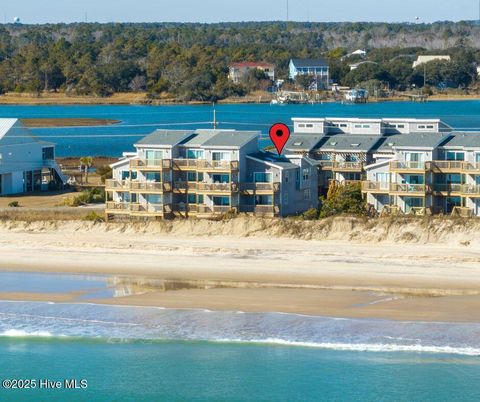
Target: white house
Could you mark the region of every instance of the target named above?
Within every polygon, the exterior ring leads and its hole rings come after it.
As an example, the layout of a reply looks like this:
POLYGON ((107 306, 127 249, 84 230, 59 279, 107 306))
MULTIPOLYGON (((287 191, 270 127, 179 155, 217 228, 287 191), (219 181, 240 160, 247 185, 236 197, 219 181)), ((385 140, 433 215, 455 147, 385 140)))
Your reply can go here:
POLYGON ((426 63, 434 61, 451 61, 451 57, 448 55, 420 55, 414 63, 412 67, 415 69, 417 67, 426 63))
POLYGON ((40 140, 36 137, 17 119, 0 119, 0 195, 8 195, 29 192, 43 191, 61 187, 65 184, 65 178, 55 161, 55 145, 51 143, 40 140))

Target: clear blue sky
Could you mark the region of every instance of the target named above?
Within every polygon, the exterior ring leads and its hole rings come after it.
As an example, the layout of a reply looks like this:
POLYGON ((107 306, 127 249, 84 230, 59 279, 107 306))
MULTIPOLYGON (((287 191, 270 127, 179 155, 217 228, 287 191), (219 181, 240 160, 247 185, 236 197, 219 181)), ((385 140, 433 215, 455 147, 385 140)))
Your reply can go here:
MULTIPOLYGON (((89 22, 161 22, 166 21, 193 22, 245 21, 286 20, 286 0, 72 0, 4 0, 0 11, 0 19, 9 22, 17 15, 25 23, 67 22, 84 21, 87 12, 89 22)), ((414 21, 417 16, 424 22, 443 20, 469 20, 478 19, 479 0, 320 0, 289 0, 290 20, 301 21, 384 21, 392 22, 414 21)))

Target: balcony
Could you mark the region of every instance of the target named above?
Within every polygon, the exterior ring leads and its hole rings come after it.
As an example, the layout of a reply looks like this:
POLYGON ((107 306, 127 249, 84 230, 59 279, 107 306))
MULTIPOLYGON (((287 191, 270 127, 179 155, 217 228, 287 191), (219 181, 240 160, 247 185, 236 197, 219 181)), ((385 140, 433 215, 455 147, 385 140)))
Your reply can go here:
POLYGON ((107 202, 106 203, 106 213, 119 214, 129 214, 130 210, 130 203, 109 201, 107 202))
POLYGON ((125 180, 121 181, 110 179, 111 180, 106 180, 105 185, 105 190, 108 191, 129 191, 130 187, 130 182, 125 180))
POLYGON ((480 197, 480 185, 463 185, 462 187, 462 191, 461 191, 463 195, 468 197, 475 198, 476 198, 480 197))
POLYGON ((232 211, 235 212, 238 210, 234 207, 230 206, 208 206, 201 204, 200 203, 197 207, 197 212, 198 216, 204 215, 202 216, 207 217, 218 215, 223 215, 228 213, 232 211))
POLYGON ((239 168, 239 161, 211 161, 196 159, 174 159, 173 164, 176 169, 181 170, 190 170, 213 171, 221 171, 226 172, 237 171, 239 168))
POLYGON ((459 173, 463 170, 464 166, 464 162, 462 161, 439 161, 435 160, 437 161, 426 162, 427 168, 427 170, 431 170, 434 172, 442 172, 459 173))
POLYGON ((390 191, 390 183, 388 182, 381 182, 367 181, 363 181, 362 184, 362 192, 381 193, 389 193, 390 191))
POLYGON ((456 193, 459 195, 463 192, 463 185, 459 183, 442 183, 440 184, 434 184, 433 187, 434 192, 445 193, 449 194, 456 193))
POLYGON ((263 216, 273 217, 279 214, 279 208, 278 206, 270 205, 241 205, 240 208, 240 212, 246 213, 250 213, 263 216))
POLYGON ((140 170, 167 170, 172 168, 172 161, 169 159, 160 159, 156 160, 152 159, 131 159, 130 162, 130 168, 140 170))
POLYGON ((363 163, 361 162, 334 162, 333 166, 333 170, 338 171, 359 172, 361 172, 363 168, 363 163))
POLYGON ((182 193, 188 191, 186 190, 195 192, 197 190, 198 184, 197 182, 178 181, 174 181, 174 191, 177 191, 182 193))
POLYGON ((238 184, 236 183, 197 183, 197 192, 206 193, 210 194, 211 193, 230 193, 238 191, 238 184))
POLYGON ((130 204, 130 210, 132 215, 149 216, 163 216, 171 211, 171 207, 167 204, 144 204, 137 203, 133 204, 130 204))
POLYGON ((463 171, 466 173, 476 174, 480 174, 480 162, 464 162, 463 165, 463 171))
POLYGON ((249 195, 265 193, 268 194, 275 193, 280 191, 280 183, 276 182, 268 183, 259 182, 255 183, 240 183, 240 189, 245 195, 249 195))
POLYGON ((390 186, 390 192, 393 193, 405 194, 420 195, 425 195, 425 194, 429 189, 426 185, 422 184, 405 184, 391 183, 390 186))
POLYGON ((334 162, 330 160, 319 160, 318 163, 319 167, 320 165, 323 170, 330 170, 333 168, 334 164, 334 162))
POLYGON ((162 183, 163 182, 130 182, 130 190, 134 192, 160 193, 172 191, 172 187, 170 183, 166 182, 162 183))
POLYGON ((410 162, 395 161, 391 161, 390 164, 390 170, 393 171, 400 171, 398 172, 405 171, 405 172, 418 171, 425 172, 426 168, 426 166, 425 162, 416 162, 408 161, 410 162))

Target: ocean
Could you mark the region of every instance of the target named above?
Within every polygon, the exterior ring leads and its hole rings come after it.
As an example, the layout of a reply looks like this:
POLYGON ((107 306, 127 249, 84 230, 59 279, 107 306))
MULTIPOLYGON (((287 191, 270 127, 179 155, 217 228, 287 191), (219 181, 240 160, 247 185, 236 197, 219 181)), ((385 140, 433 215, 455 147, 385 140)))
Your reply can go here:
MULTIPOLYGON (((54 128, 33 129, 34 133, 43 139, 57 144, 57 156, 121 156, 122 152, 134 150, 133 143, 156 129, 181 129, 212 128, 213 107, 209 105, 190 106, 185 105, 173 106, 112 106, 108 105, 76 106, 0 106, 0 117, 37 118, 60 118, 77 117, 106 118, 120 120, 121 124, 99 127, 54 128)), ((332 116, 355 117, 413 117, 440 118, 458 130, 480 130, 480 101, 471 100, 467 101, 437 101, 424 103, 394 102, 350 105, 338 103, 329 103, 309 105, 276 105, 260 104, 216 105, 218 127, 226 129, 260 130, 265 136, 261 145, 269 145, 268 130, 274 123, 283 122, 290 125, 292 117, 328 117, 332 116)))
POLYGON ((27 401, 50 400, 73 401, 389 401, 480 401, 480 323, 407 322, 372 319, 354 319, 323 317, 273 312, 253 313, 238 311, 218 312, 200 309, 173 309, 92 304, 89 299, 115 297, 123 287, 107 276, 90 275, 40 274, 6 272, 0 274, 0 291, 44 293, 79 292, 78 299, 71 303, 0 301, 0 381, 28 380, 35 385, 35 389, 8 389, 0 385, 0 401, 27 401), (85 381, 85 389, 40 389, 41 381, 85 381))

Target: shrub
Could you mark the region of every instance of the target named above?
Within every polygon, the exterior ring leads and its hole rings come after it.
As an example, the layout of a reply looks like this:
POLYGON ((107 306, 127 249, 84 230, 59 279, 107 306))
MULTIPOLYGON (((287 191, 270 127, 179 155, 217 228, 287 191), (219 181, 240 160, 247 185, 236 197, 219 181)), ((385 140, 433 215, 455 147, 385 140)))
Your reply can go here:
POLYGON ((18 201, 13 201, 9 203, 8 206, 12 208, 16 208, 20 207, 20 205, 18 201))
POLYGON ((84 191, 79 195, 73 198, 68 200, 67 204, 75 207, 83 205, 90 204, 105 203, 105 193, 103 189, 99 188, 93 188, 84 191))
POLYGON ((348 214, 361 215, 365 215, 365 203, 362 196, 360 183, 354 184, 340 185, 333 181, 327 193, 327 199, 320 198, 321 206, 320 217, 323 218, 344 213, 348 214))
POLYGON ((310 209, 303 213, 303 215, 302 215, 304 220, 314 220, 318 219, 319 215, 319 211, 317 209, 313 208, 310 209))
POLYGON ((105 222, 105 217, 101 215, 94 211, 89 212, 84 218, 84 220, 88 221, 92 221, 96 223, 105 222))

